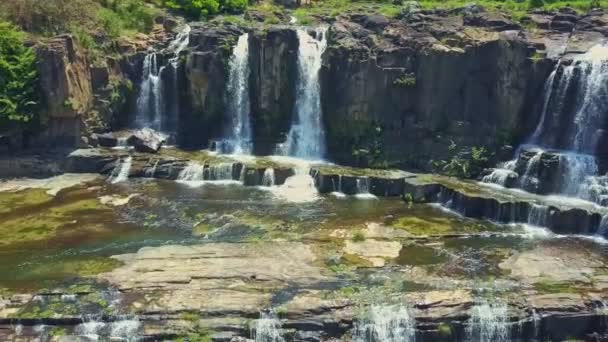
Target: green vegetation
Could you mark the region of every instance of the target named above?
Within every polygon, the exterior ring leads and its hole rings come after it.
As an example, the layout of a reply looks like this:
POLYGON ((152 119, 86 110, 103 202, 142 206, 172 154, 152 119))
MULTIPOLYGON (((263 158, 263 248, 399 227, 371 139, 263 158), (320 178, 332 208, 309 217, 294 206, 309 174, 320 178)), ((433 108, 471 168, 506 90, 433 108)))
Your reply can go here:
POLYGON ((582 284, 557 282, 546 281, 542 281, 534 284, 534 289, 539 292, 544 294, 565 293, 575 293, 581 291, 577 289, 577 285, 581 285, 582 284))
POLYGON ((352 239, 353 242, 361 242, 365 241, 365 235, 360 231, 358 231, 354 233, 352 239))
POLYGON ((458 150, 455 144, 453 142, 448 148, 448 150, 452 155, 448 160, 430 161, 434 172, 441 173, 452 177, 469 178, 473 178, 479 175, 483 170, 485 168, 489 166, 490 158, 490 152, 484 147, 472 147, 469 149, 464 149, 458 150))
POLYGON ((24 45, 24 35, 10 24, 0 21, 0 133, 25 126, 31 126, 37 123, 38 91, 38 75, 36 67, 36 58, 34 50, 24 45))
POLYGON ((206 18, 212 15, 220 13, 241 13, 247 8, 248 2, 247 0, 157 0, 156 3, 161 6, 180 12, 192 19, 199 19, 206 18))
POLYGON ((398 78, 393 81, 393 85, 405 88, 414 88, 416 85, 416 79, 415 75, 411 73, 406 73, 408 74, 404 74, 398 78))

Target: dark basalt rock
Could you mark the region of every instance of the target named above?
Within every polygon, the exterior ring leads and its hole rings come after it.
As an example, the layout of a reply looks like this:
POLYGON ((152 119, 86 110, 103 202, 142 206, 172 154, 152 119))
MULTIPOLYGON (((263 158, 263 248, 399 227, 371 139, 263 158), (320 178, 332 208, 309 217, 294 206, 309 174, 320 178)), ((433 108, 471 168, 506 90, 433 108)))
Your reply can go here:
POLYGON ((111 133, 105 133, 101 134, 94 134, 93 138, 97 140, 97 144, 101 147, 114 147, 118 145, 118 139, 111 133))

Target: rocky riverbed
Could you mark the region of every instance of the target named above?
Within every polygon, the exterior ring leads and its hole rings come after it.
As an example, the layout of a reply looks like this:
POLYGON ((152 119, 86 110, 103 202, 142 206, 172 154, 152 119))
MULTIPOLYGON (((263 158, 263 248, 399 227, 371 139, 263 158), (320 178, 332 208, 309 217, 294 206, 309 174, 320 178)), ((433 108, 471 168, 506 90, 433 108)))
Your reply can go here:
MULTIPOLYGON (((311 182, 291 182, 296 170, 283 183, 294 185, 296 192, 313 194, 305 201, 292 201, 275 193, 282 185, 245 186, 237 180, 209 179, 197 182, 132 176, 115 183, 112 170, 105 175, 69 174, 45 180, 20 180, 0 183, 3 233, 0 321, 2 339, 25 340, 41 338, 56 341, 79 339, 169 340, 190 339, 278 341, 361 340, 405 340, 416 337, 440 340, 587 339, 604 337, 608 279, 608 250, 603 239, 574 235, 561 235, 527 224, 503 224, 464 216, 435 204, 418 203, 405 195, 384 197, 348 195, 332 191, 316 191, 314 175, 306 174, 311 182)), ((373 176, 413 183, 424 180, 424 186, 446 180, 411 174, 377 173, 373 176)), ((371 171, 316 165, 317 173, 362 177, 371 171)), ((286 165, 275 160, 272 167, 286 165)))

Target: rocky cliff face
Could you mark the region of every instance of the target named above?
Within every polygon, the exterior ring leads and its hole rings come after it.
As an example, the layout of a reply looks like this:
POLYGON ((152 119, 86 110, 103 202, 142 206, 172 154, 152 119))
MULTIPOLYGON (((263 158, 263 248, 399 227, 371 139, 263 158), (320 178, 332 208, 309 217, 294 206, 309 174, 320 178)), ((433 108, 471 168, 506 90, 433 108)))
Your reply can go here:
POLYGON ((185 59, 184 74, 185 87, 179 87, 184 90, 182 98, 187 107, 180 112, 180 123, 178 137, 180 144, 186 147, 201 147, 206 145, 210 139, 217 138, 221 133, 224 119, 225 103, 225 92, 228 75, 228 59, 231 52, 231 47, 235 42, 240 32, 236 30, 224 29, 206 26, 194 27, 190 35, 190 52, 185 59))
MULTIPOLYGON (((558 60, 586 51, 604 38, 608 21, 604 12, 596 11, 581 16, 567 9, 556 12, 534 12, 524 19, 526 29, 500 14, 487 12, 475 5, 463 9, 424 11, 415 9, 391 19, 378 15, 345 14, 330 23, 327 48, 321 72, 322 103, 329 158, 342 163, 364 165, 389 165, 428 170, 434 160, 447 160, 457 152, 484 145, 495 152, 507 145, 517 145, 534 128, 539 116, 538 103, 544 82, 558 60)), ((229 58, 239 36, 249 31, 251 117, 255 154, 273 153, 276 144, 284 141, 293 118, 297 76, 298 40, 295 26, 258 24, 253 23, 243 26, 218 22, 209 23, 192 25, 189 48, 179 60, 176 76, 177 91, 167 95, 166 101, 180 103, 179 114, 178 143, 184 147, 201 148, 220 137, 225 128, 226 88, 229 58)), ((70 136, 69 142, 74 143, 82 133, 80 127, 101 132, 130 122, 128 115, 114 115, 133 107, 137 91, 129 92, 128 82, 137 86, 140 81, 142 47, 131 49, 128 57, 115 61, 109 60, 103 67, 88 67, 86 59, 69 37, 58 37, 41 50, 41 69, 49 119, 53 119, 48 136, 70 136), (109 95, 118 93, 125 97, 116 103, 108 102, 109 95)), ((156 43, 159 51, 168 45, 168 39, 159 39, 156 43)))
POLYGON ((43 117, 48 118, 48 128, 45 134, 46 138, 64 144, 73 145, 79 142, 84 116, 91 109, 93 102, 93 93, 91 81, 91 73, 88 65, 88 61, 82 50, 76 45, 72 37, 66 35, 52 39, 38 48, 39 64, 39 72, 41 76, 41 89, 45 105, 43 117))
POLYGON ((330 156, 335 160, 346 163, 385 163, 420 169, 429 169, 430 160, 445 159, 463 147, 486 146, 495 151, 508 144, 518 144, 537 124, 539 113, 538 108, 544 82, 558 58, 585 51, 603 40, 606 23, 604 12, 593 12, 580 17, 567 8, 558 12, 534 12, 525 21, 535 30, 526 30, 506 17, 485 12, 482 8, 472 6, 450 11, 412 11, 392 20, 376 15, 352 15, 339 18, 330 28, 330 39, 323 70, 323 108, 330 156))
POLYGON ((298 38, 293 28, 280 26, 267 30, 254 32, 250 37, 251 95, 255 153, 268 154, 272 153, 276 144, 284 141, 290 127, 296 92, 298 38))

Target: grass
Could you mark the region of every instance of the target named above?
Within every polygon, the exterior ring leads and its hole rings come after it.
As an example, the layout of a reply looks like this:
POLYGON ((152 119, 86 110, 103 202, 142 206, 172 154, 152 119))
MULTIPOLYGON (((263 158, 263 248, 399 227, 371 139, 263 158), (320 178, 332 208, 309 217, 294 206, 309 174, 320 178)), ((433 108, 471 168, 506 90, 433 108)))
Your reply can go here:
POLYGON ((547 281, 542 281, 534 284, 534 288, 537 292, 545 294, 568 293, 576 293, 581 291, 577 286, 583 284, 557 282, 547 281))

